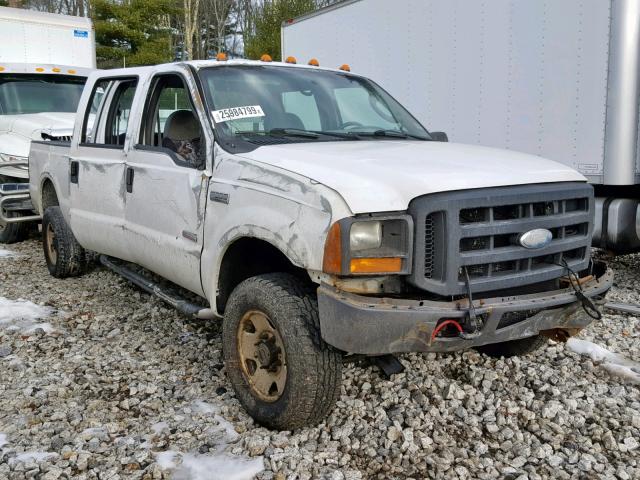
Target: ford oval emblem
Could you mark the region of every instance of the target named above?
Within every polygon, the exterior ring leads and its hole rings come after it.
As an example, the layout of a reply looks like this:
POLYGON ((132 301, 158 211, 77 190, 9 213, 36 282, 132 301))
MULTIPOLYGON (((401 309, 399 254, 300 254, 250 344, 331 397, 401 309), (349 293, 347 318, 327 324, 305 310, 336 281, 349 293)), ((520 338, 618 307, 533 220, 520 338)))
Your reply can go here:
POLYGON ((522 234, 518 238, 518 244, 525 248, 530 249, 540 249, 546 247, 551 241, 553 236, 551 231, 547 229, 540 228, 528 231, 522 234))

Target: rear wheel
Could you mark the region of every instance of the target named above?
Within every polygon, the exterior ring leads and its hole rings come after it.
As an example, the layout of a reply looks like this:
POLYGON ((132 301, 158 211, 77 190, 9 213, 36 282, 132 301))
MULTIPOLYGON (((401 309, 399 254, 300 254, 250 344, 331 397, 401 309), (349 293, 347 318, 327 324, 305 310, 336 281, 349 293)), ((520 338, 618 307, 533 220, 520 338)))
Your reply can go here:
POLYGON ((83 273, 86 261, 84 249, 79 245, 65 220, 59 206, 54 206, 46 208, 42 222, 43 250, 48 269, 51 275, 58 278, 64 278, 73 276, 77 276, 83 273))
POLYGON ((320 336, 317 302, 314 292, 303 286, 301 280, 289 274, 277 273, 257 276, 244 281, 234 289, 227 303, 223 326, 223 348, 227 373, 239 400, 250 415, 259 423, 270 428, 290 430, 322 421, 332 409, 339 392, 341 377, 341 354, 323 341, 320 336))
POLYGON ((478 351, 489 356, 498 358, 501 357, 508 357, 524 355, 531 353, 546 345, 547 339, 541 335, 535 335, 535 336, 499 343, 490 344, 476 347, 478 351))

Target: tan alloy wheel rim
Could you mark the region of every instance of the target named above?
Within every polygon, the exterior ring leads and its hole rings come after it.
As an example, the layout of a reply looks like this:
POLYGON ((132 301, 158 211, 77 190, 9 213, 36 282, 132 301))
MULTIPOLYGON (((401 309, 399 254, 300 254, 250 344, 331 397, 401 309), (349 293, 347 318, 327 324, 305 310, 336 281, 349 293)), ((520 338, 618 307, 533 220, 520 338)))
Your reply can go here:
POLYGON ((287 369, 284 346, 279 332, 275 329, 267 316, 262 312, 255 310, 251 310, 244 315, 239 324, 237 333, 238 349, 243 373, 254 394, 264 401, 273 402, 280 398, 285 388, 287 376, 287 369))
POLYGON ((55 238, 55 234, 52 225, 48 223, 46 234, 46 246, 49 259, 52 264, 56 264, 57 260, 57 252, 56 248, 54 244, 55 238))

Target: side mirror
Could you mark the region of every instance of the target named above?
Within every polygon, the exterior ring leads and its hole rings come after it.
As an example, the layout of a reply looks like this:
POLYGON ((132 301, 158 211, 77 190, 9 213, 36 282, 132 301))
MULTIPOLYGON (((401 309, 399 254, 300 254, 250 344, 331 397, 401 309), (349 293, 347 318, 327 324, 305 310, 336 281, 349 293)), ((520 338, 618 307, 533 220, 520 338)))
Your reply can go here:
POLYGON ((448 137, 446 133, 444 132, 429 132, 430 135, 433 140, 433 141, 444 142, 448 142, 448 137))

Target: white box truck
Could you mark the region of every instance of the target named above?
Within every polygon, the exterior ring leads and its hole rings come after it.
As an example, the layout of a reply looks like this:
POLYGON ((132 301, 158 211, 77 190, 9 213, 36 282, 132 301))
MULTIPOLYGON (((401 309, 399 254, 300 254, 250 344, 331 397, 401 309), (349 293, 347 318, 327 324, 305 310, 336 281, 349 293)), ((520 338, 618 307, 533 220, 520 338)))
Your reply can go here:
POLYGON ((337 66, 347 62, 353 71, 376 79, 424 124, 446 132, 452 141, 517 150, 560 161, 579 170, 595 186, 596 202, 594 245, 620 252, 640 250, 640 176, 638 99, 640 86, 640 2, 636 0, 565 0, 561 1, 511 0, 472 1, 468 0, 404 0, 398 3, 385 0, 348 0, 309 15, 284 22, 282 29, 282 54, 304 60, 314 57, 323 65, 337 66))
POLYGON ((74 114, 88 74, 96 67, 94 32, 91 21, 87 18, 45 13, 5 7, 0 7, 0 243, 9 243, 21 240, 29 229, 29 222, 37 221, 40 217, 34 213, 28 195, 28 181, 27 158, 31 140, 69 141, 72 131, 74 114))

